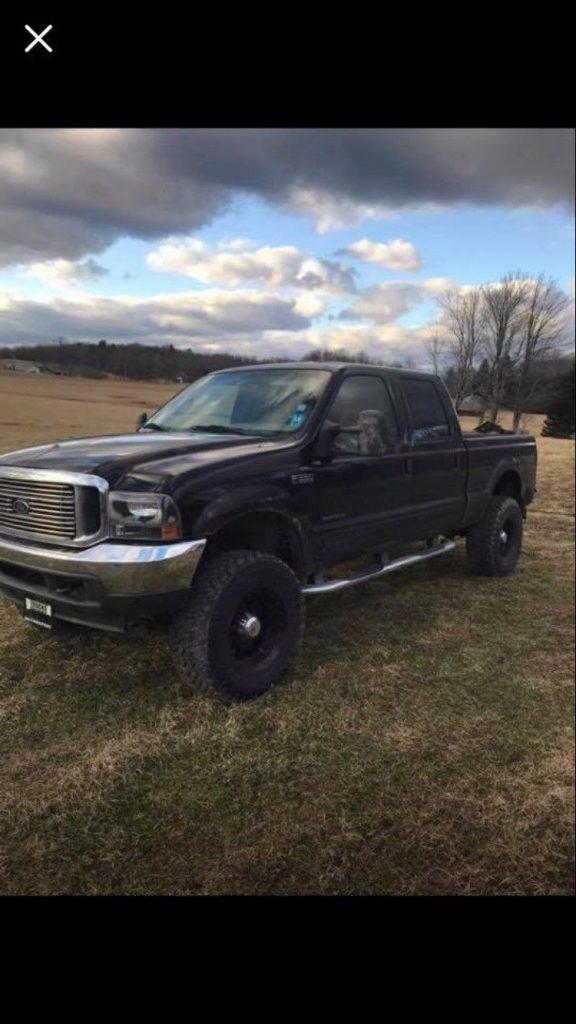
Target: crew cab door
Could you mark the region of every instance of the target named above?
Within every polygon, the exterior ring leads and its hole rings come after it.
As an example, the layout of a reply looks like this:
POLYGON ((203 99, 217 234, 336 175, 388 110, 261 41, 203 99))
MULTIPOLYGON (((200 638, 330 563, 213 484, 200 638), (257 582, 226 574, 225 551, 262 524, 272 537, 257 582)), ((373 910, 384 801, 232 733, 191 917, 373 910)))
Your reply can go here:
POLYGON ((404 397, 408 425, 406 457, 411 477, 410 518, 413 524, 414 535, 419 537, 429 533, 448 532, 458 527, 464 519, 466 504, 467 470, 467 454, 455 413, 442 388, 435 380, 408 376, 400 376, 395 379, 404 397))
POLYGON ((310 468, 314 475, 310 513, 316 555, 328 563, 381 548, 386 540, 402 529, 403 511, 410 501, 411 480, 406 459, 402 451, 401 434, 395 405, 383 375, 364 372, 351 372, 344 378, 323 420, 340 425, 342 429, 334 438, 330 460, 319 465, 313 458, 310 468), (367 445, 358 428, 363 414, 372 417, 375 427, 367 445))

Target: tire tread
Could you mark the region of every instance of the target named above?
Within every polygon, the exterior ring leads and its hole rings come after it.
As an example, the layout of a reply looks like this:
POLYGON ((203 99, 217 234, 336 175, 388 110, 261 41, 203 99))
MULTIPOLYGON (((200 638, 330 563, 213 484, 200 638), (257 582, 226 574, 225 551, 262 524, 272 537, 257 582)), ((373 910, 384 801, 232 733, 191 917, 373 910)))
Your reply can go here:
POLYGON ((493 496, 481 521, 469 529, 466 537, 467 553, 468 559, 473 569, 481 575, 492 576, 507 575, 514 567, 503 572, 499 556, 500 534, 500 524, 506 517, 510 510, 515 509, 520 513, 520 509, 515 499, 507 496, 493 496))
MULTIPOLYGON (((200 567, 193 580, 190 599, 186 607, 173 620, 171 631, 171 652, 173 661, 180 676, 186 683, 192 683, 194 689, 201 692, 216 690, 225 700, 237 700, 238 696, 228 690, 223 682, 214 680, 210 669, 209 646, 209 633, 212 610, 222 592, 239 572, 254 565, 269 565, 280 566, 285 573, 289 573, 300 589, 300 582, 289 566, 279 558, 265 553, 249 550, 234 550, 213 557, 200 567)), ((304 598, 301 597, 300 605, 299 636, 298 642, 286 666, 284 674, 290 671, 300 655, 304 621, 304 598)))

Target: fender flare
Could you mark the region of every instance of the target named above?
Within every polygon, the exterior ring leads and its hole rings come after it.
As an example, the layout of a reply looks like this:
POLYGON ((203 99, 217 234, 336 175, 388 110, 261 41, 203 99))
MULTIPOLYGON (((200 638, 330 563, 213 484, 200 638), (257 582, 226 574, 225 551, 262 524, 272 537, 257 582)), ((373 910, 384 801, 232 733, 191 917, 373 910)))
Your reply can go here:
POLYGON ((518 465, 517 460, 513 457, 508 455, 499 461, 489 477, 486 489, 487 495, 492 495, 499 481, 507 472, 511 472, 518 478, 520 494, 522 498, 524 497, 525 487, 518 465))
POLYGON ((310 561, 311 554, 309 522, 297 510, 287 494, 279 487, 270 485, 265 487, 250 486, 238 488, 221 496, 216 498, 205 507, 195 524, 195 533, 209 539, 225 528, 231 526, 234 522, 249 517, 255 517, 259 514, 269 514, 281 519, 297 540, 304 566, 310 561))

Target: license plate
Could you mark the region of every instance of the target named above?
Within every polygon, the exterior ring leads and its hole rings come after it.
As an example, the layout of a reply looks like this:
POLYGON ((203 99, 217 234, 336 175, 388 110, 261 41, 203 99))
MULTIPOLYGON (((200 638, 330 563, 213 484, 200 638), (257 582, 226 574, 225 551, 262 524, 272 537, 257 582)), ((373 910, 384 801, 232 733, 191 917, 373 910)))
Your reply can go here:
POLYGON ((52 605, 35 599, 26 598, 24 615, 25 619, 36 624, 48 629, 52 629, 53 624, 52 615, 52 605))

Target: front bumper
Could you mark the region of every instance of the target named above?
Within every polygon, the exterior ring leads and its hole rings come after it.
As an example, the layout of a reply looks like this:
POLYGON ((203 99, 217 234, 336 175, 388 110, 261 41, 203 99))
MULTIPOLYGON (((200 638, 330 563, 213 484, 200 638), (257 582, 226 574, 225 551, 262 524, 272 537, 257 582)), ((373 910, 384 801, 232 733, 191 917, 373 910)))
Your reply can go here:
POLYGON ((52 604, 54 618, 121 632, 130 622, 172 613, 183 605, 206 543, 204 539, 155 546, 106 542, 81 550, 43 547, 0 537, 0 593, 23 607, 27 596, 52 604))

